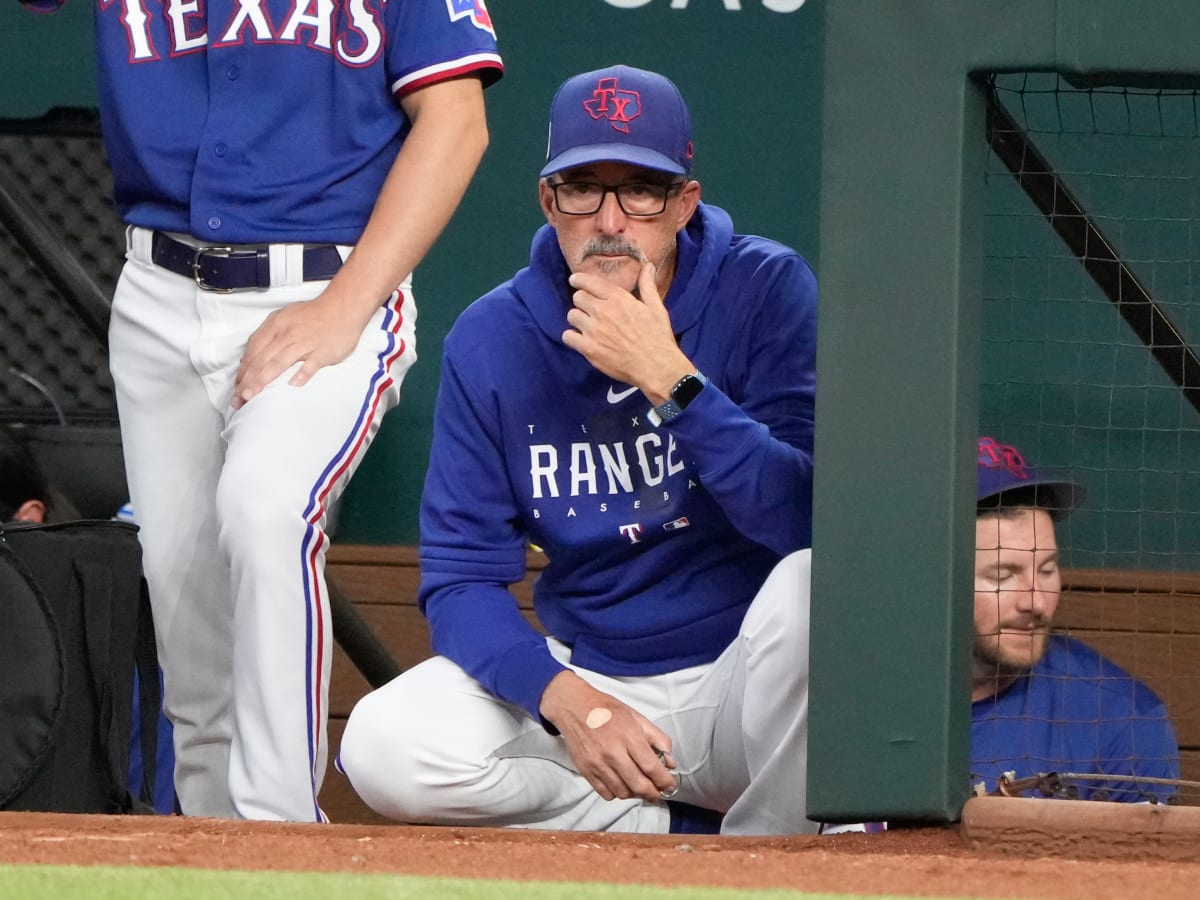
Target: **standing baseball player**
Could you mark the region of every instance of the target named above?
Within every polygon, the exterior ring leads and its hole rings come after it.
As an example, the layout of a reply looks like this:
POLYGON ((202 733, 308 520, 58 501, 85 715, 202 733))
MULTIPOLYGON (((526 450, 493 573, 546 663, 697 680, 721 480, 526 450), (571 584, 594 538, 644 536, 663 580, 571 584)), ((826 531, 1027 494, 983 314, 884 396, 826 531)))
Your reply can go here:
POLYGON ((422 605, 437 655, 361 700, 349 719, 339 759, 352 784, 371 807, 388 817, 415 822, 637 832, 702 831, 753 834, 815 832, 805 816, 808 582, 812 465, 816 284, 808 264, 792 250, 763 238, 736 234, 724 211, 700 203, 688 109, 675 85, 659 74, 618 65, 569 78, 552 101, 548 157, 538 193, 548 224, 533 237, 530 266, 468 308, 447 337, 421 521, 422 605), (524 576, 527 543, 543 547, 550 561, 535 586, 536 609, 548 638, 524 621, 507 587, 524 576))
POLYGON ((409 277, 459 203, 488 143, 482 89, 503 71, 484 0, 390 0, 386 3, 297 3, 292 0, 215 0, 153 4, 116 0, 95 6, 101 118, 120 212, 129 225, 127 261, 114 299, 109 346, 132 500, 139 517, 177 755, 176 786, 184 814, 310 821, 324 819, 316 800, 325 769, 327 696, 332 644, 323 570, 331 514, 414 360, 414 302, 409 277))

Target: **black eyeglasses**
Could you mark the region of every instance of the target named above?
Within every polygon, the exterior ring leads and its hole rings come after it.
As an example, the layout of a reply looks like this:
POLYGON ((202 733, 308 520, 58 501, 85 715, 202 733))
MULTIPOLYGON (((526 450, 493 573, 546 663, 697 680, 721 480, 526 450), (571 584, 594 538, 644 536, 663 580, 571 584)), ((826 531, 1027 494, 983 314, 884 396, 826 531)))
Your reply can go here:
POLYGON ((571 182, 551 184, 558 210, 567 215, 593 215, 601 209, 606 195, 611 192, 616 196, 619 207, 627 215, 637 217, 649 217, 659 215, 665 211, 668 196, 686 183, 682 181, 669 184, 629 183, 617 185, 607 185, 591 182, 571 182))

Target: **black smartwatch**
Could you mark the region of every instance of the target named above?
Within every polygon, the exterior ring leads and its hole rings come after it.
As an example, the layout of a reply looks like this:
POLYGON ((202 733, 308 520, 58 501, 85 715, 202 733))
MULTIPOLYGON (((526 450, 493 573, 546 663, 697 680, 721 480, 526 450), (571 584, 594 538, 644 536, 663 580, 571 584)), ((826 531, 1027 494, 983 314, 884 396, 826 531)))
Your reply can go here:
POLYGON ((670 397, 666 402, 652 409, 648 414, 648 418, 656 427, 679 416, 690 403, 700 392, 707 383, 707 378, 698 371, 685 375, 671 388, 670 397))

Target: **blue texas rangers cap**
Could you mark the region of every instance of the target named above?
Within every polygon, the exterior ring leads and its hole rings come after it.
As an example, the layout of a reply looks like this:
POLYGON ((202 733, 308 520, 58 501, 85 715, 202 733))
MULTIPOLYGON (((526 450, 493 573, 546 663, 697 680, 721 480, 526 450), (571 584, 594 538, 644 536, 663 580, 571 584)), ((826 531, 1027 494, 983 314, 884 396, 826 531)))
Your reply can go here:
POLYGON ((560 86, 551 104, 547 162, 539 174, 544 177, 567 168, 604 161, 622 162, 680 175, 691 174, 693 152, 690 113, 676 85, 662 75, 628 66, 618 65, 573 76, 560 86))
POLYGON ((978 440, 978 501, 987 500, 1012 489, 1034 487, 1038 488, 1038 504, 1054 511, 1063 512, 1073 509, 1082 501, 1085 492, 1083 486, 1066 477, 1046 472, 1039 472, 1027 464, 1022 454, 1012 445, 1001 443, 990 437, 984 436, 978 440))

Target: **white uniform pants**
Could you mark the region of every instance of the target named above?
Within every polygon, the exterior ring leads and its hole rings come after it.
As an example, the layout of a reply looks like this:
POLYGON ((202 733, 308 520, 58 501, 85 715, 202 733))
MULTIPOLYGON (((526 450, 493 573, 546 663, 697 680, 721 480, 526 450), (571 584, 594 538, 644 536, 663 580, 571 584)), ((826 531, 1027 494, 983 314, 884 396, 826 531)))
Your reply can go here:
MULTIPOLYGON (((522 709, 497 700, 449 660, 435 656, 361 699, 350 716, 341 745, 338 763, 364 801, 382 815, 408 822, 596 831, 667 832, 670 822, 666 803, 602 799, 575 769, 562 739, 549 734, 522 709)), ((724 812, 723 834, 816 833, 817 825, 805 818, 808 682, 809 550, 787 556, 772 573, 750 607, 736 640, 711 664, 650 677, 611 677, 573 667, 583 679, 641 712, 669 734, 682 783, 674 799, 724 812)), ((547 640, 556 657, 569 665, 569 649, 555 640, 547 640)))
POLYGON ((374 316, 351 355, 342 363, 321 369, 305 387, 289 387, 291 368, 236 413, 230 406, 233 382, 248 337, 273 309, 318 295, 328 282, 302 282, 297 246, 272 247, 273 284, 270 289, 224 294, 200 290, 193 281, 150 264, 150 231, 130 228, 128 257, 115 294, 110 331, 110 353, 132 504, 140 532, 165 686, 165 709, 174 726, 176 787, 183 812, 190 815, 312 821, 324 818, 315 800, 325 772, 327 699, 333 636, 323 571, 332 511, 387 411, 398 401, 400 380, 415 360, 415 308, 406 282, 374 316))

